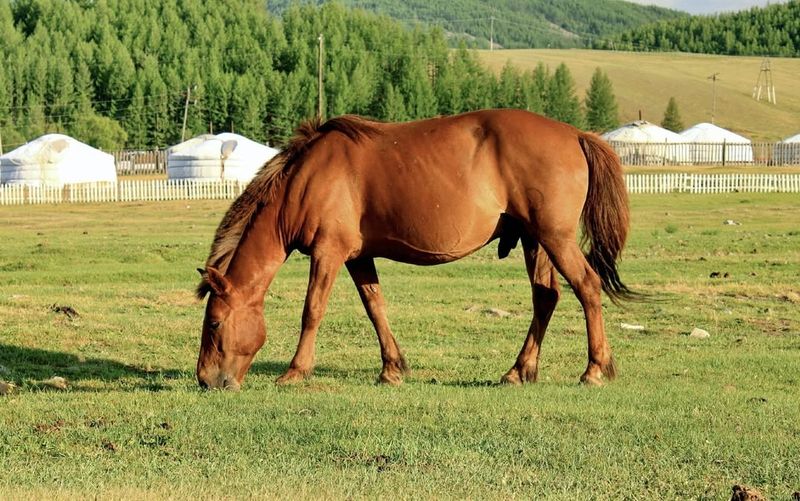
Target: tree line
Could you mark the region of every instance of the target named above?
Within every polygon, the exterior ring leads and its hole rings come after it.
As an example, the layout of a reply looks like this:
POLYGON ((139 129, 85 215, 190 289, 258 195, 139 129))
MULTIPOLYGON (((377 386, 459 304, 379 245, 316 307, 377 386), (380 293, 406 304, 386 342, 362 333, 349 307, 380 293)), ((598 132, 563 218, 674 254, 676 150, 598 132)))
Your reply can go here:
POLYGON ((525 73, 508 64, 497 76, 481 64, 474 53, 464 48, 452 51, 441 28, 416 26, 412 30, 389 18, 330 2, 318 7, 292 5, 278 17, 269 14, 260 0, 227 0, 218 3, 199 0, 18 0, 0 2, 0 131, 5 150, 48 132, 62 132, 104 149, 165 147, 180 141, 186 111, 186 137, 205 132, 235 131, 261 141, 281 145, 290 135, 298 122, 317 113, 318 34, 324 34, 323 66, 324 80, 323 113, 329 117, 351 112, 385 120, 407 120, 492 107, 515 107, 543 113, 578 126, 598 126, 589 112, 589 123, 568 68, 563 64, 552 71, 543 65, 525 73))
POLYGON ((800 1, 793 0, 785 4, 777 4, 735 13, 706 16, 684 17, 638 27, 614 37, 610 41, 596 42, 594 47, 607 49, 675 51, 729 55, 763 55, 793 57, 800 55, 800 1))

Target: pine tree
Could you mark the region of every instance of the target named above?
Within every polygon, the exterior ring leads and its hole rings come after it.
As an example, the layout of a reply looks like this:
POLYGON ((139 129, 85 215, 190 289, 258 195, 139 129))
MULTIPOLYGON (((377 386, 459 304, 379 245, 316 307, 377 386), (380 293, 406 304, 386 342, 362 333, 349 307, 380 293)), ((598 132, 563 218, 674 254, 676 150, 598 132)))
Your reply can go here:
POLYGON ((586 111, 586 120, 588 128, 597 132, 604 132, 616 128, 619 124, 617 103, 613 91, 612 83, 606 74, 598 67, 593 74, 585 99, 586 111))
POLYGON ((548 101, 546 102, 545 111, 548 116, 552 118, 572 125, 579 128, 583 126, 584 119, 579 100, 575 93, 575 86, 574 81, 569 70, 565 64, 561 63, 557 68, 548 84, 548 101))
POLYGON ((508 61, 504 66, 500 74, 496 95, 496 106, 503 108, 523 108, 522 98, 521 79, 520 75, 517 69, 508 61))
POLYGON ((380 118, 389 121, 402 121, 407 119, 406 108, 404 98, 401 92, 395 89, 391 82, 386 82, 383 91, 383 101, 380 109, 381 113, 380 118))
POLYGON ((674 132, 678 132, 684 129, 683 123, 679 113, 677 103, 674 97, 670 97, 661 125, 665 128, 674 132))

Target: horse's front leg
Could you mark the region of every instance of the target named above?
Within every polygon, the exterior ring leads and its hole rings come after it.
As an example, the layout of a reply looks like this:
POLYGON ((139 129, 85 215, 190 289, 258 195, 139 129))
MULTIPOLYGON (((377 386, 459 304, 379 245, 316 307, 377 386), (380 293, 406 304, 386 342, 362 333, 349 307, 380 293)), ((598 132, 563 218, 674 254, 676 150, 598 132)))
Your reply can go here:
POLYGON ((359 295, 377 334, 380 346, 383 365, 381 372, 378 378, 378 382, 388 384, 397 385, 402 383, 402 376, 408 373, 408 367, 394 336, 390 328, 386 312, 386 307, 379 282, 373 259, 365 258, 347 262, 346 266, 358 290, 359 295))
POLYGON ((279 377, 276 382, 282 384, 300 381, 311 376, 314 364, 315 341, 318 329, 325 312, 330 293, 338 271, 345 261, 326 252, 311 256, 310 273, 302 320, 301 334, 296 352, 286 373, 279 377))

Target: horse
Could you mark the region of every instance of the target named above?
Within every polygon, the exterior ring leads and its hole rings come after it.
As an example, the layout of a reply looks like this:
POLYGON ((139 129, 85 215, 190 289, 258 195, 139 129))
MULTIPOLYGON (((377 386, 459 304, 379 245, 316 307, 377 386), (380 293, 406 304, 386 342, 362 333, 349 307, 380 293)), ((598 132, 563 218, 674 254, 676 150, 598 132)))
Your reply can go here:
POLYGON ((275 381, 280 384, 300 381, 312 375, 316 337, 338 269, 345 265, 376 332, 382 357, 380 383, 399 384, 409 368, 389 325, 374 259, 383 258, 416 265, 432 265, 459 260, 499 238, 498 255, 502 260, 520 242, 532 291, 532 320, 519 356, 500 381, 515 384, 537 381, 541 343, 560 294, 557 272, 563 276, 583 306, 588 340, 588 364, 579 381, 596 386, 614 378, 617 371, 602 320, 601 289, 616 303, 635 294, 621 281, 616 265, 630 229, 628 200, 619 159, 607 143, 595 135, 527 111, 506 109, 480 111, 403 123, 382 123, 347 114, 324 122, 317 118, 302 123, 282 153, 266 163, 226 212, 218 228, 196 293, 200 301, 207 296, 196 375, 201 387, 238 390, 255 357, 267 338, 263 312, 265 295, 279 268, 294 250, 310 256, 310 271, 297 350, 286 372, 275 381))

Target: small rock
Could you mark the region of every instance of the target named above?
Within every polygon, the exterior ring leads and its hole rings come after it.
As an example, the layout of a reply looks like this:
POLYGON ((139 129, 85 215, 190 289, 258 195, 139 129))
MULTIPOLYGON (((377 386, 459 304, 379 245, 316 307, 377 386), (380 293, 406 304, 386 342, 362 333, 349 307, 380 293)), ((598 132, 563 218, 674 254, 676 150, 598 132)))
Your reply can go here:
POLYGON ((709 332, 705 330, 699 328, 695 328, 690 332, 689 337, 701 339, 709 338, 711 336, 709 332))
POLYGON ((731 276, 730 273, 726 272, 723 274, 723 278, 729 278, 731 276))
POLYGON ((753 488, 741 485, 734 485, 732 489, 732 494, 731 501, 766 501, 766 497, 762 493, 757 490, 753 488))
POLYGON ((495 308, 490 308, 486 310, 488 314, 499 318, 503 318, 511 316, 511 313, 507 311, 501 309, 495 308))
POLYGON ((9 383, 2 381, 0 381, 0 396, 3 396, 8 395, 14 392, 15 391, 16 387, 13 383, 9 383))
POLYGON ((51 388, 59 390, 65 390, 69 387, 66 378, 55 376, 51 378, 42 382, 42 384, 51 388))
POLYGON ((730 219, 726 220, 725 220, 723 224, 726 225, 738 225, 742 224, 738 222, 730 219))
POLYGON ((717 271, 713 271, 709 276, 709 278, 719 278, 721 275, 721 273, 717 271))
POLYGON ((620 326, 623 330, 627 330, 642 331, 646 328, 642 325, 623 323, 621 323, 620 326))

